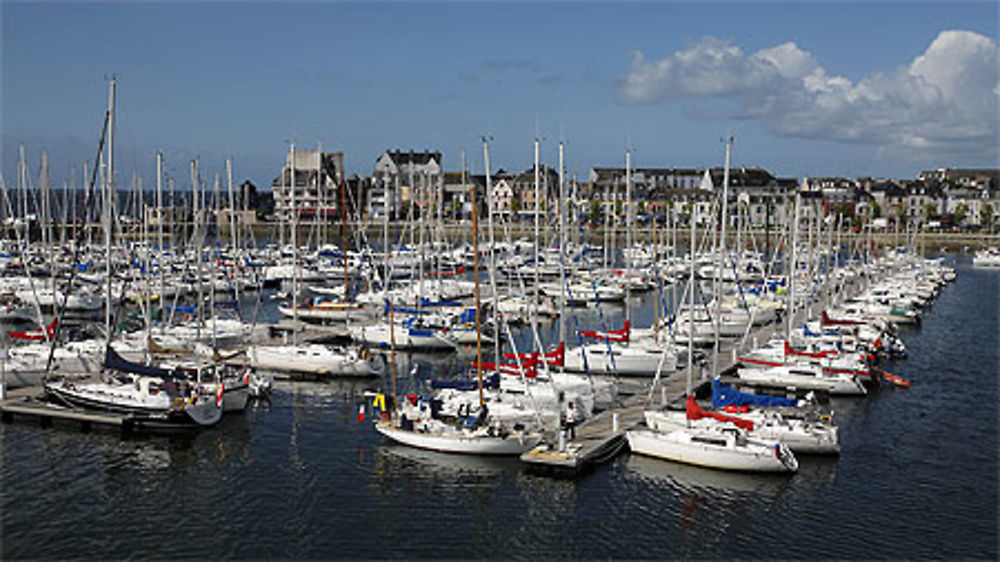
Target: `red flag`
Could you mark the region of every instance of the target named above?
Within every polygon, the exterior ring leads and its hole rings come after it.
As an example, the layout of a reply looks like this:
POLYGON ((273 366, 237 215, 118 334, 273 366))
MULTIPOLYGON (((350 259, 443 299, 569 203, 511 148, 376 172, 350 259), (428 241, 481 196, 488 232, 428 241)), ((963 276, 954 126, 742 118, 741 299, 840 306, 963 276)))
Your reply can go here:
POLYGON ((357 419, 358 423, 363 422, 365 418, 365 407, 362 403, 359 407, 358 417, 357 419))

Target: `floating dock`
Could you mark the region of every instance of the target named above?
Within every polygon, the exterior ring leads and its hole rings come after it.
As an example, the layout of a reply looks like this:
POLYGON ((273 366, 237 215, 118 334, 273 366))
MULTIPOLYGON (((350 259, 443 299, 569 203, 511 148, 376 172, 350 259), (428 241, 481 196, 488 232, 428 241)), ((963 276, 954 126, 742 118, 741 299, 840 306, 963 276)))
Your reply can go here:
POLYGON ((51 427, 55 423, 66 425, 74 425, 83 431, 89 431, 96 427, 110 428, 126 433, 132 432, 135 424, 131 416, 93 411, 58 405, 41 400, 45 390, 41 387, 36 386, 7 391, 6 399, 0 400, 0 419, 5 423, 11 423, 18 419, 22 421, 33 420, 43 427, 51 427))
MULTIPOLYGON (((566 441, 562 447, 557 443, 545 442, 520 456, 520 460, 537 472, 559 475, 574 475, 614 458, 625 446, 625 432, 644 422, 644 412, 651 409, 671 407, 683 408, 686 395, 688 372, 693 368, 692 385, 696 395, 700 394, 702 388, 709 385, 714 373, 723 376, 733 374, 737 367, 739 355, 756 347, 783 332, 784 322, 778 321, 754 328, 732 348, 719 351, 714 363, 692 363, 682 370, 674 372, 658 383, 659 392, 648 384, 625 400, 617 407, 600 413, 576 428, 575 438, 566 441)), ((792 325, 799 325, 806 320, 808 311, 798 310, 792 325)), ((826 300, 822 299, 814 305, 819 310, 824 310, 826 300)))

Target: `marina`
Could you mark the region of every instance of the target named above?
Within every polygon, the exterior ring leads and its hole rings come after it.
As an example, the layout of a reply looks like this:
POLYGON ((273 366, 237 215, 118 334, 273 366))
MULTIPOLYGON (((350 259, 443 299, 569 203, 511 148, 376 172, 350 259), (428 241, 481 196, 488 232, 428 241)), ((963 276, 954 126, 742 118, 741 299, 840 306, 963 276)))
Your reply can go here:
MULTIPOLYGON (((442 557, 466 557, 485 552, 504 559, 557 551, 580 558, 611 550, 621 557, 733 557, 751 549, 760 557, 810 557, 821 547, 828 556, 893 558, 898 546, 892 535, 919 529, 925 539, 909 545, 911 558, 931 557, 943 547, 960 557, 985 557, 997 542, 993 528, 996 455, 990 448, 972 449, 959 443, 992 440, 997 424, 995 409, 974 407, 959 418, 950 418, 948 405, 961 400, 976 365, 995 361, 995 349, 981 345, 977 335, 996 325, 996 316, 971 314, 996 294, 996 275, 959 258, 956 284, 943 292, 921 325, 903 331, 910 355, 884 367, 915 382, 909 390, 884 390, 860 400, 833 400, 843 437, 840 457, 802 457, 800 469, 792 478, 728 473, 661 461, 623 452, 573 480, 536 476, 515 459, 456 456, 395 445, 356 420, 357 402, 380 385, 377 381, 277 382, 271 399, 207 431, 190 435, 134 437, 124 441, 114 432, 83 433, 76 427, 41 429, 35 422, 2 424, 4 480, 4 503, 5 557, 60 555, 89 535, 111 533, 120 517, 145 517, 173 497, 200 497, 194 509, 212 508, 224 521, 211 537, 194 531, 196 520, 183 520, 172 526, 173 533, 190 533, 187 541, 172 541, 150 533, 123 535, 115 547, 125 554, 155 548, 165 556, 182 557, 208 552, 239 558, 257 556, 316 557, 335 549, 339 556, 370 556, 372 543, 385 533, 406 533, 413 538, 395 547, 393 557, 417 556, 433 547, 442 557), (87 512, 83 506, 65 510, 83 490, 97 490, 117 511, 93 510, 85 522, 76 515, 87 512), (387 518, 386 513, 437 505, 434 518, 387 518), (663 540, 641 546, 624 538, 634 533, 656 533, 663 540), (308 541, 289 543, 284 525, 293 525, 308 541), (236 488, 197 484, 200 479, 241 484, 236 488), (478 509, 485 502, 490 506, 489 527, 478 509), (939 514, 931 524, 923 514, 930 508, 939 514), (728 528, 727 540, 718 540, 718 527, 728 528), (42 525, 27 513, 43 516, 52 523, 42 525), (794 539, 807 532, 812 541, 794 539), (347 514, 337 506, 354 505, 347 514), (927 458, 928 449, 942 454, 927 458), (237 540, 249 533, 254 541, 237 540)), ((989 403, 998 390, 993 378, 976 377, 978 399, 989 403)))
POLYGON ((1000 169, 996 164, 1000 97, 996 7, 979 4, 593 4, 130 4, 99 6, 3 2, 3 139, 0 143, 0 560, 386 560, 736 560, 998 560, 1000 552, 1000 169))

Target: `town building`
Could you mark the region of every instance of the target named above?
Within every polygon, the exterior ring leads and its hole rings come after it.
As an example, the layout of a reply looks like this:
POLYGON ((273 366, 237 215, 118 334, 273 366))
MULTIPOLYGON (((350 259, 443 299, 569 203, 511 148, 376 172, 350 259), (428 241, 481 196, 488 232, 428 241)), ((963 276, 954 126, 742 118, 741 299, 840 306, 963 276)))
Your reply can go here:
POLYGON ((320 150, 295 150, 293 146, 288 152, 280 174, 272 182, 275 216, 282 221, 288 221, 292 218, 293 208, 300 222, 323 221, 332 216, 339 216, 339 191, 341 183, 344 179, 343 152, 324 152, 320 150))

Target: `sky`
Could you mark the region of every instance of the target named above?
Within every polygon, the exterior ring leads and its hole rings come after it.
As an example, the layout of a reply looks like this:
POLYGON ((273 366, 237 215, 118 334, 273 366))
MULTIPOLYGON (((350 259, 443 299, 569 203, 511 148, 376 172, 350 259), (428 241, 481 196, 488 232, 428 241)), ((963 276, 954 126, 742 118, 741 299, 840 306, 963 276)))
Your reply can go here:
POLYGON ((32 183, 36 183, 42 148, 48 151, 52 185, 61 185, 95 157, 108 96, 108 76, 117 75, 116 175, 119 186, 141 177, 146 188, 155 183, 155 152, 161 151, 178 188, 190 186, 189 162, 196 157, 208 182, 232 158, 236 183, 249 179, 266 190, 290 147, 344 152, 346 172, 371 176, 375 160, 387 149, 441 150, 446 171, 460 171, 464 149, 471 173, 483 172, 482 138, 489 137, 492 169, 525 170, 533 164, 533 140, 540 139, 543 162, 556 166, 558 142, 565 142, 567 172, 584 180, 592 166, 624 166, 626 148, 632 148, 634 167, 712 167, 724 164, 724 137, 734 137, 732 166, 763 167, 780 177, 915 177, 920 170, 941 167, 998 167, 998 2, 766 2, 510 3, 458 2, 164 3, 4 2, 0 6, 2 85, 0 92, 0 153, 4 182, 16 184, 18 146, 24 144, 32 183))

